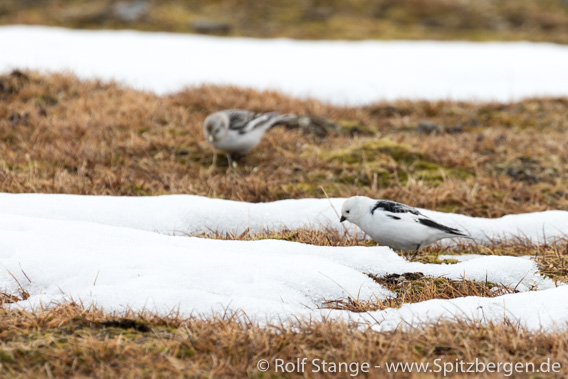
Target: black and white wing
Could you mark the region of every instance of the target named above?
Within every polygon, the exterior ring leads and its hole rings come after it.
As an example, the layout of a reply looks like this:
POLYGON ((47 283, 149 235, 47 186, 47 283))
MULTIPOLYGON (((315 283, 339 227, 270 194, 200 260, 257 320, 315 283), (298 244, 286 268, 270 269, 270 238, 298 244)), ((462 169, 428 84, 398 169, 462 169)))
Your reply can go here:
POLYGON ((421 215, 421 213, 416 209, 407 205, 400 203, 392 201, 386 200, 378 200, 371 209, 371 215, 377 210, 393 213, 409 213, 415 215, 421 215))
POLYGON ((229 118, 229 129, 232 130, 239 131, 246 130, 250 122, 256 118, 262 114, 260 114, 255 112, 235 109, 225 111, 229 118))
POLYGON ((419 212, 417 209, 401 203, 385 200, 380 200, 375 203, 371 209, 371 214, 378 210, 385 212, 386 216, 395 220, 417 222, 428 227, 440 230, 446 233, 470 238, 461 231, 457 229, 440 224, 419 212))
POLYGON ((237 132, 240 134, 245 134, 259 127, 263 127, 274 122, 278 114, 277 112, 263 113, 258 113, 250 111, 240 110, 227 110, 229 117, 229 129, 237 132))

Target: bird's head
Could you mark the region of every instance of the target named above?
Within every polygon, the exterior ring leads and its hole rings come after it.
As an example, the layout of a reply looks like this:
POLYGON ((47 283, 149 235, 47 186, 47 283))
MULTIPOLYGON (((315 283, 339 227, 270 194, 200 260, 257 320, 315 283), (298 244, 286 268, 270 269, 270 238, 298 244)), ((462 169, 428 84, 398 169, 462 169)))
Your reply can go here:
POLYGON ((229 117, 226 113, 222 112, 217 112, 208 116, 204 121, 204 132, 206 140, 211 143, 214 143, 222 140, 226 137, 230 122, 229 117))
POLYGON ((361 196, 355 196, 349 198, 344 202, 342 206, 340 222, 347 221, 353 222, 358 219, 362 216, 361 214, 364 209, 364 203, 369 199, 365 197, 361 196))

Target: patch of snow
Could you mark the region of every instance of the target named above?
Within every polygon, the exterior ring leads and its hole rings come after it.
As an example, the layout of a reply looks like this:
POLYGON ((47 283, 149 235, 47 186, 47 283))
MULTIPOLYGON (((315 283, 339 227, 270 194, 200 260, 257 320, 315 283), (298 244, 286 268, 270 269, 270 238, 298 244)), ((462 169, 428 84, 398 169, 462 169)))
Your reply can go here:
MULTIPOLYGON (((333 208, 340 211, 344 198, 320 199, 294 199, 263 203, 251 203, 219 199, 190 195, 174 195, 139 197, 90 196, 50 194, 16 194, 0 193, 0 212, 42 218, 96 222, 101 224, 125 227, 168 234, 179 234, 194 235, 213 232, 242 234, 247 228, 253 234, 268 230, 276 231, 286 229, 291 230, 304 227, 317 229, 333 228, 339 230, 344 230, 333 208)), ((492 240, 515 238, 529 239, 536 243, 549 242, 565 237, 568 229, 568 211, 548 211, 505 216, 500 218, 490 219, 420 209, 424 214, 443 224, 463 229, 480 242, 492 240)), ((355 230, 354 225, 347 225, 351 231, 355 230)))
MULTIPOLYGON (((484 258, 488 256, 486 255, 474 254, 441 254, 437 257, 441 260, 452 259, 459 261, 457 262, 462 262, 469 261, 475 259, 484 258)), ((522 255, 524 256, 519 256, 516 258, 521 258, 523 259, 530 260, 534 258, 534 256, 528 255, 522 255)))
POLYGON ((117 81, 126 85, 160 94, 176 92, 187 86, 210 84, 243 86, 262 90, 273 89, 298 97, 313 97, 330 103, 358 105, 385 99, 389 100, 403 98, 424 99, 489 100, 509 101, 531 96, 568 96, 568 87, 562 78, 568 78, 568 47, 547 43, 508 42, 492 43, 414 41, 368 41, 358 42, 336 41, 298 41, 283 39, 230 38, 130 31, 92 31, 33 26, 2 26, 0 30, 0 72, 16 69, 32 69, 46 71, 69 71, 81 77, 117 81))
POLYGON ((404 327, 410 325, 415 327, 444 319, 448 320, 463 319, 475 321, 500 323, 505 321, 516 322, 532 330, 566 330, 568 326, 568 296, 568 285, 541 291, 535 291, 504 295, 495 298, 467 297, 444 300, 436 299, 418 303, 406 304, 398 309, 390 309, 358 315, 359 319, 363 319, 377 331, 388 331, 400 326, 404 327))
MULTIPOLYGON (((325 316, 368 320, 368 315, 318 309, 324 300, 345 299, 349 296, 365 300, 375 297, 382 299, 393 294, 369 278, 366 273, 379 275, 419 271, 429 275, 492 281, 524 290, 536 285, 540 290, 554 288, 554 283, 538 274, 535 263, 522 258, 490 256, 452 265, 410 263, 387 247, 325 247, 275 240, 247 241, 230 241, 163 235, 157 233, 82 221, 35 218, 4 213, 0 215, 0 290, 17 294, 17 285, 10 273, 30 292, 31 297, 14 305, 33 308, 41 304, 48 306, 70 299, 86 304, 95 303, 109 311, 129 308, 167 313, 177 309, 183 314, 204 315, 223 312, 226 308, 243 310, 252 320, 288 320, 298 317, 311 317, 315 319, 325 316)), ((488 299, 470 298, 466 300, 417 304, 374 315, 392 323, 416 313, 422 317, 415 322, 443 314, 448 315, 459 306, 466 313, 475 310, 479 303, 488 299)), ((523 293, 502 298, 517 308, 506 308, 513 315, 523 318, 527 307, 532 305, 514 300, 523 293)), ((555 311, 563 306, 543 295, 538 297, 539 311, 548 318, 547 309, 555 311)), ((493 299, 488 304, 497 310, 504 300, 493 299)), ((568 319, 567 311, 557 321, 568 319)))

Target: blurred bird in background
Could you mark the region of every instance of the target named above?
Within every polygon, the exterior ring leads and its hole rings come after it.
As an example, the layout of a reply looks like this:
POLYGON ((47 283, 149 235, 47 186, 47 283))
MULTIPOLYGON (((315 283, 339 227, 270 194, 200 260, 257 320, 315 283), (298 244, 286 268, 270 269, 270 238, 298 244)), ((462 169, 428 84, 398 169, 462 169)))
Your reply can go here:
POLYGON ((246 155, 255 147, 259 144, 264 133, 273 126, 291 121, 298 117, 290 113, 282 115, 276 112, 260 113, 245 110, 231 109, 216 112, 209 115, 204 121, 203 127, 206 140, 216 148, 229 154, 229 163, 231 164, 232 158, 236 158, 246 155))

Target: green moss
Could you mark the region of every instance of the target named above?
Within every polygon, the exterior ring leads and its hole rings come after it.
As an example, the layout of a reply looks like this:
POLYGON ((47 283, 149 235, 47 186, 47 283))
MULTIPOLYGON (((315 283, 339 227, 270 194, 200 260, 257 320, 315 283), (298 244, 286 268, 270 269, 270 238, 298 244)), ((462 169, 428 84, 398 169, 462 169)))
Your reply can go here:
POLYGON ((389 156, 397 162, 401 163, 405 163, 409 164, 423 157, 417 152, 411 150, 410 147, 404 144, 400 144, 388 139, 382 139, 378 141, 370 141, 365 143, 363 147, 366 152, 370 152, 377 151, 381 153, 389 156))
POLYGON ((341 131, 351 134, 373 135, 377 133, 378 129, 374 126, 366 125, 359 121, 351 120, 347 120, 341 119, 334 122, 341 128, 341 131))
POLYGON ((5 364, 11 364, 15 363, 15 361, 12 355, 8 352, 4 350, 0 350, 0 363, 5 364))
POLYGON ((196 353, 194 349, 184 343, 182 343, 176 356, 179 359, 190 358, 194 357, 196 353))
POLYGON ((39 107, 52 106, 56 105, 59 101, 57 97, 47 94, 43 94, 41 95, 37 95, 34 99, 35 104, 39 107))
POLYGON ((375 140, 367 140, 360 144, 353 145, 346 149, 324 153, 322 156, 332 162, 341 162, 351 164, 358 164, 366 162, 383 162, 386 164, 393 161, 398 162, 409 163, 422 158, 420 154, 411 150, 407 145, 397 143, 386 138, 375 140))
POLYGON ((318 159, 327 160, 329 168, 333 175, 323 174, 319 177, 313 176, 307 181, 318 181, 323 180, 328 183, 333 182, 358 186, 386 187, 395 184, 393 183, 404 185, 410 176, 436 185, 442 182, 445 177, 464 179, 472 174, 462 169, 447 169, 433 162, 427 161, 423 156, 406 145, 386 139, 368 139, 362 142, 358 142, 344 149, 328 151, 322 149, 309 154, 317 154, 318 159))
POLYGON ((390 186, 395 179, 403 185, 410 176, 434 185, 440 184, 447 178, 465 179, 474 174, 470 171, 462 168, 446 168, 436 163, 426 160, 423 155, 413 150, 409 146, 386 139, 368 140, 338 151, 326 152, 321 153, 322 158, 327 159, 333 165, 342 164, 341 170, 336 177, 340 182, 354 185, 369 186, 374 183, 379 186, 390 186), (396 167, 396 176, 393 172, 396 167))
POLYGON ((422 160, 420 160, 415 162, 411 165, 417 170, 420 171, 424 171, 426 172, 434 170, 438 170, 442 167, 440 165, 422 160))
POLYGON ((128 188, 132 195, 137 196, 148 196, 152 194, 152 191, 144 186, 144 184, 133 183, 129 183, 128 188))
POLYGON ((321 183, 325 183, 329 181, 329 180, 334 178, 332 176, 330 177, 329 173, 328 173, 324 171, 316 171, 314 172, 310 172, 308 176, 308 181, 313 182, 321 183))
POLYGON ((447 168, 435 163, 422 160, 418 160, 409 166, 409 170, 415 178, 422 180, 430 184, 437 185, 442 183, 447 178, 464 180, 474 175, 473 171, 460 168, 447 168))
POLYGON ((441 212, 450 213, 454 213, 458 212, 460 204, 441 204, 443 205, 439 205, 438 208, 441 212))
POLYGON ((274 193, 282 199, 286 199, 295 194, 303 194, 307 197, 316 197, 321 195, 321 191, 319 188, 320 185, 317 183, 301 182, 297 182, 284 185, 279 189, 275 189, 274 193))
POLYGON ((132 329, 126 329, 114 327, 110 327, 102 330, 99 334, 102 336, 112 338, 120 336, 125 339, 134 340, 141 337, 143 333, 132 329))
POLYGON ((296 191, 305 192, 309 193, 315 191, 315 188, 313 184, 309 183, 298 182, 298 183, 289 184, 284 186, 284 191, 296 191))

